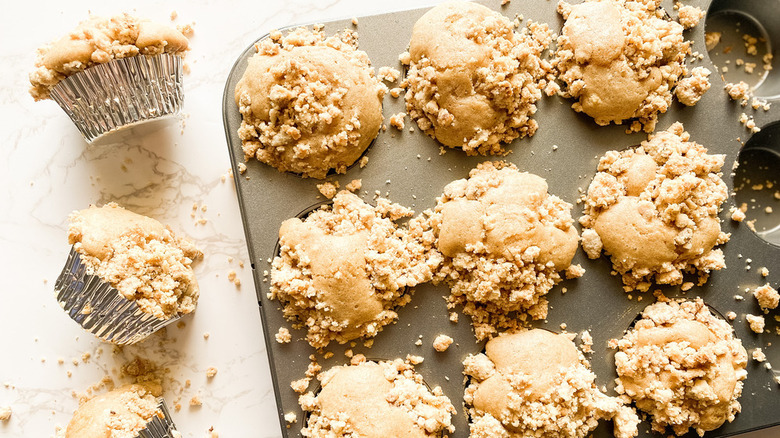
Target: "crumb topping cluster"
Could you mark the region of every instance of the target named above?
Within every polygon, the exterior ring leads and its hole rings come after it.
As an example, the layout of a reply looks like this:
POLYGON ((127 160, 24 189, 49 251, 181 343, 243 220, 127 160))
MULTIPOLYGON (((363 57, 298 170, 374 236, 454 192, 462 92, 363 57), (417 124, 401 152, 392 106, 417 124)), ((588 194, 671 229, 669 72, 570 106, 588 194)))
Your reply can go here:
POLYGON ((722 250, 714 247, 728 241, 729 235, 722 232, 718 215, 722 204, 729 195, 720 173, 726 156, 708 154, 706 148, 692 141, 680 123, 675 123, 669 129, 652 134, 639 147, 608 152, 600 159, 598 170, 584 198, 584 214, 580 219, 583 229, 583 248, 591 259, 599 257, 602 249, 611 256, 614 269, 621 274, 626 291, 636 290, 647 291, 652 282, 675 285, 683 283, 683 273, 698 273, 700 286, 706 282, 711 271, 726 268, 722 250))
POLYGON ((653 430, 663 433, 668 426, 678 435, 683 435, 692 428, 699 434, 718 428, 726 421, 732 421, 741 408, 738 398, 741 394, 746 373, 747 354, 740 341, 734 337, 732 328, 727 322, 713 315, 701 299, 690 301, 660 301, 647 307, 633 328, 617 343, 618 351, 614 356, 618 375, 616 390, 632 399, 638 408, 651 416, 653 430))

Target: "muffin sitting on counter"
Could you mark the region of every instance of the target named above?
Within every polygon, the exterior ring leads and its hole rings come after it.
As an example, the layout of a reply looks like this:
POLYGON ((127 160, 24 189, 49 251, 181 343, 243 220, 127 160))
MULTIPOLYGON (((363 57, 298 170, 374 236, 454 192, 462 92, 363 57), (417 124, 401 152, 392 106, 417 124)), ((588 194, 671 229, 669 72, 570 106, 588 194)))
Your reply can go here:
POLYGON ((140 437, 163 438, 180 438, 181 434, 176 429, 161 398, 158 398, 161 392, 159 387, 136 384, 122 386, 107 393, 94 398, 81 405, 75 412, 65 431, 64 438, 135 438, 140 437))
POLYGON ((178 237, 167 227, 154 219, 131 212, 112 202, 100 207, 93 206, 71 214, 68 238, 73 247, 67 264, 56 285, 59 299, 68 313, 86 329, 107 341, 123 344, 137 342, 168 323, 195 310, 199 293, 198 285, 191 264, 203 254, 187 239, 178 237))

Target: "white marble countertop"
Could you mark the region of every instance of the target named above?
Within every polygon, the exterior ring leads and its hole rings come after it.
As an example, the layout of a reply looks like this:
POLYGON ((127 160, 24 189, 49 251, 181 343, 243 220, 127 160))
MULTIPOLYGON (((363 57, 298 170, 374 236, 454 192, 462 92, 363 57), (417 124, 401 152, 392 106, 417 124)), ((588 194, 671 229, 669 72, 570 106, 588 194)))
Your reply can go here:
MULTIPOLYGON (((89 148, 63 111, 52 101, 35 103, 27 93, 36 47, 63 35, 90 12, 106 16, 123 11, 106 2, 79 0, 71 2, 17 2, 5 6, 0 23, 0 82, 0 148, 0 171, 5 189, 0 192, 0 243, 4 282, 0 296, 0 336, 3 352, 0 361, 0 406, 10 405, 14 411, 11 420, 0 424, 0 435, 6 437, 53 437, 56 427, 66 425, 79 402, 72 394, 82 392, 108 375, 116 376, 121 365, 137 356, 150 358, 170 371, 166 399, 170 407, 179 398, 183 407, 173 415, 185 437, 204 437, 212 427, 222 437, 280 437, 280 433, 260 319, 249 263, 242 269, 238 263, 248 258, 233 182, 222 178, 230 169, 222 125, 221 100, 227 73, 242 50, 261 35, 277 27, 421 7, 438 1, 395 0, 392 4, 357 0, 218 1, 210 0, 168 2, 164 10, 151 0, 137 0, 131 13, 165 22, 177 10, 179 24, 195 22, 190 55, 191 73, 185 79, 184 122, 165 133, 107 148, 89 148), (57 306, 52 287, 69 251, 66 235, 68 213, 91 204, 115 201, 137 212, 153 216, 194 239, 207 256, 196 268, 202 291, 197 313, 184 318, 184 327, 170 327, 165 334, 118 352, 85 332, 57 306), (207 381, 204 370, 212 366, 219 368, 217 376, 207 381), (233 269, 242 285, 238 288, 226 279, 233 269), (188 400, 198 394, 204 405, 190 408, 188 400), (86 352, 93 356, 85 362, 80 358, 86 352), (194 203, 199 207, 192 218, 194 203)), ((776 428, 743 437, 766 438, 780 434, 776 428)))

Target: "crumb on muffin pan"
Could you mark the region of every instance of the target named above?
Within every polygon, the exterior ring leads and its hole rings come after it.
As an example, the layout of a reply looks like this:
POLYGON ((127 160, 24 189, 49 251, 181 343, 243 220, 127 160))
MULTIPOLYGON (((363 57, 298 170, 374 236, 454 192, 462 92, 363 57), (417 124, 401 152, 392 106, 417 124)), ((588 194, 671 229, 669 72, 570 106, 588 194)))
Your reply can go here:
MULTIPOLYGON (((361 185, 354 195, 375 209, 382 198, 415 211, 411 217, 399 220, 396 236, 413 231, 421 243, 438 251, 434 226, 437 206, 450 183, 469 180, 470 174, 504 160, 503 172, 534 175, 544 183, 544 195, 562 216, 543 209, 546 219, 556 218, 554 227, 574 239, 573 254, 561 263, 544 269, 561 277, 544 285, 533 284, 524 294, 549 301, 545 318, 527 320, 530 326, 558 331, 564 322, 571 335, 587 332, 588 363, 595 383, 598 393, 614 398, 615 363, 607 341, 622 338, 634 319, 657 299, 657 288, 670 297, 701 298, 724 315, 734 312, 733 331, 749 352, 761 347, 769 362, 780 362, 779 350, 765 346, 776 337, 776 308, 764 314, 752 292, 767 281, 777 287, 773 272, 765 282, 756 271, 763 266, 773 267, 779 251, 759 239, 745 224, 730 220, 733 184, 730 173, 747 132, 737 119, 744 108, 730 100, 719 75, 707 58, 688 63, 683 73, 681 60, 671 53, 671 75, 655 90, 649 106, 666 111, 647 111, 604 126, 570 107, 576 100, 556 95, 554 87, 534 88, 543 94, 532 103, 538 108, 530 117, 538 126, 534 134, 493 143, 502 149, 485 152, 507 156, 485 156, 435 139, 407 106, 411 86, 383 98, 383 113, 388 129, 380 131, 362 159, 371 160, 366 167, 350 166, 344 175, 330 173, 326 181, 341 188, 359 178, 361 185), (594 255, 593 227, 582 227, 582 244, 577 244, 580 219, 588 209, 588 188, 600 172, 600 158, 609 156, 629 158, 643 141, 649 149, 661 151, 648 168, 670 202, 659 203, 647 184, 634 196, 645 208, 637 209, 637 215, 657 216, 659 222, 671 226, 673 260, 656 267, 618 270, 609 256, 588 259, 589 250, 594 255), (674 203, 672 186, 695 193, 695 203, 674 203), (745 316, 764 316, 765 326, 761 335, 752 332, 745 316), (706 227, 707 242, 685 253, 694 233, 706 227), (408 117, 402 130, 391 128, 388 117, 405 112, 408 117), (747 257, 753 259, 754 272, 743 269, 747 257), (556 227, 570 220, 571 231, 556 227), (656 274, 670 281, 658 286, 656 274)), ((253 44, 239 57, 227 83, 224 107, 226 131, 234 174, 242 162, 250 179, 235 178, 254 271, 280 413, 283 435, 295 437, 310 420, 298 403, 300 394, 318 393, 317 371, 367 360, 380 363, 413 354, 425 359, 414 367, 430 387, 439 386, 455 407, 462 406, 464 394, 463 358, 483 353, 484 341, 507 327, 480 337, 460 301, 449 309, 450 283, 418 283, 405 306, 390 306, 397 315, 376 336, 334 339, 315 348, 307 341, 310 325, 323 321, 315 314, 298 312, 292 321, 285 319, 285 302, 269 298, 271 263, 283 246, 276 238, 284 220, 304 217, 322 206, 324 198, 312 180, 280 171, 255 160, 244 161, 244 151, 238 133, 242 118, 232 93, 255 50, 253 44), (444 353, 439 334, 454 340, 444 353), (297 420, 288 427, 283 415, 293 413, 297 420)), ((359 18, 359 49, 366 53, 375 71, 385 66, 403 72, 391 89, 404 83, 412 67, 404 64, 415 24, 430 8, 359 18)), ((774 424, 780 393, 770 371, 749 368, 740 399, 743 413, 704 436, 716 437, 774 424)), ((497 0, 483 3, 510 20, 517 33, 532 23, 548 24, 552 33, 560 33, 564 21, 552 1, 511 2, 502 7, 497 0)), ((704 25, 702 21, 670 46, 704 52, 704 25)), ((468 417, 453 415, 454 438, 469 437, 468 417)), ((327 37, 353 27, 350 19, 326 23, 322 30, 327 37)), ((776 105, 755 115, 757 127, 780 118, 776 105)), ((482 195, 476 186, 463 191, 463 200, 474 201, 482 195)), ((640 436, 647 436, 651 421, 639 423, 640 436)), ((592 433, 599 438, 612 435, 602 427, 592 433)), ((454 224, 466 228, 467 216, 458 216, 454 224)), ((662 17, 668 30, 681 29, 662 17)), ((638 257, 651 248, 639 244, 638 257)), ((347 223, 337 230, 340 234, 353 227, 347 223)), ((522 214, 541 214, 527 207, 522 214)), ((622 185, 623 174, 611 175, 622 185)), ((677 11, 668 11, 672 21, 677 19, 677 11)), ((771 304, 762 289, 762 302, 771 304)), ((430 105, 430 114, 442 112, 430 105)), ((550 60, 549 50, 541 58, 550 60)))

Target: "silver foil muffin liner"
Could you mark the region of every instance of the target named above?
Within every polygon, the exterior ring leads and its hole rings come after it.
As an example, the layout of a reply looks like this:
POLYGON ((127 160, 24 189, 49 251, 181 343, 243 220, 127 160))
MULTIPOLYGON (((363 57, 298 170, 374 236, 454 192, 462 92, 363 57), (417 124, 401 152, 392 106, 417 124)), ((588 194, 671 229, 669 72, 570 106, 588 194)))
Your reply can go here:
POLYGON ((182 73, 182 61, 179 55, 164 53, 152 56, 140 55, 118 59, 94 66, 69 76, 57 84, 52 90, 50 95, 68 115, 89 144, 108 143, 114 135, 153 122, 166 122, 179 113, 183 100, 182 73))
POLYGON ((141 310, 135 301, 128 300, 121 295, 118 290, 96 275, 90 274, 87 265, 82 262, 80 253, 71 248, 67 261, 55 284, 57 300, 69 316, 86 330, 105 341, 119 345, 126 345, 138 342, 163 327, 179 319, 178 315, 165 320, 159 319, 141 310))
POLYGON ((159 403, 158 407, 163 416, 154 416, 147 424, 146 428, 139 431, 137 436, 140 438, 181 438, 181 434, 176 429, 176 427, 170 415, 170 413, 163 399, 159 397, 158 401, 159 403))

